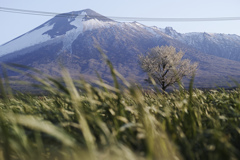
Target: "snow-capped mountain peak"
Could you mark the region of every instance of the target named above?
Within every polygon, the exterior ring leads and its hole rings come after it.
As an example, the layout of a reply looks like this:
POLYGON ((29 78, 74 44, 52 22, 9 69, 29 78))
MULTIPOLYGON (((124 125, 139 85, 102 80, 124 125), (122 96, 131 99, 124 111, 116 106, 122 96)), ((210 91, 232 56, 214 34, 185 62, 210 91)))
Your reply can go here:
POLYGON ((77 11, 61 14, 56 16, 45 23, 23 35, 5 44, 0 46, 0 63, 15 63, 30 66, 39 69, 52 75, 59 75, 60 68, 57 67, 60 62, 69 69, 71 75, 78 75, 78 73, 86 75, 90 78, 94 77, 96 69, 104 79, 110 82, 112 79, 105 65, 102 63, 100 54, 95 47, 96 43, 102 48, 116 68, 125 77, 135 77, 139 81, 143 80, 143 74, 138 64, 138 54, 145 53, 152 47, 166 45, 172 45, 178 50, 182 50, 186 53, 184 58, 199 62, 199 69, 197 81, 205 86, 206 82, 219 84, 218 81, 224 80, 223 76, 228 77, 234 77, 239 79, 240 75, 240 63, 236 61, 240 61, 240 36, 235 35, 200 33, 187 33, 183 34, 179 33, 170 27, 163 29, 155 27, 151 27, 135 22, 120 22, 114 21, 95 12, 89 9, 77 11))
POLYGON ((236 35, 232 35, 209 33, 187 33, 183 34, 179 33, 171 27, 167 27, 163 29, 155 27, 149 27, 144 25, 137 22, 117 22, 99 14, 94 11, 90 9, 84 9, 86 10, 76 11, 60 14, 51 19, 45 23, 34 29, 18 37, 11 41, 0 46, 0 58, 9 54, 14 56, 18 55, 22 55, 47 45, 57 44, 61 44, 61 49, 58 49, 58 54, 61 54, 63 52, 72 53, 72 47, 74 42, 80 37, 86 33, 87 34, 91 31, 96 30, 95 33, 104 31, 105 35, 108 30, 109 34, 116 33, 128 33, 128 38, 136 37, 138 35, 144 38, 154 38, 158 41, 161 41, 163 37, 180 42, 187 45, 199 50, 204 53, 218 56, 234 60, 240 61, 239 51, 240 49, 240 37, 236 35))
POLYGON ((67 51, 71 52, 71 45, 74 40, 83 32, 103 27, 107 27, 111 24, 116 22, 112 20, 97 13, 90 9, 85 9, 87 10, 75 11, 58 15, 38 27, 27 33, 22 35, 15 39, 11 41, 0 46, 0 57, 13 52, 22 50, 23 49, 49 41, 63 41, 63 51, 67 51))

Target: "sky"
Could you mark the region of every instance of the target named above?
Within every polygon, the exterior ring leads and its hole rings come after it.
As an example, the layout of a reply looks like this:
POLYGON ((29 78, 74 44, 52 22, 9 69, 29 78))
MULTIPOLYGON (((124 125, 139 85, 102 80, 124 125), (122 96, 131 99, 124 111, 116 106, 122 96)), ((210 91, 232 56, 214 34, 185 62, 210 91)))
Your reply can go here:
MULTIPOLYGON (((102 0, 33 0, 1 0, 0 7, 13 8, 19 9, 39 11, 59 13, 64 13, 73 11, 77 11, 89 8, 105 16, 114 17, 161 18, 204 18, 227 17, 240 17, 240 0, 167 0, 102 0)), ((5 43, 35 28, 53 17, 49 16, 32 15, 28 15, 16 13, 9 13, 0 11, 0 45, 5 43)), ((156 26, 160 28, 171 27, 180 33, 195 32, 221 33, 230 34, 236 34, 240 36, 240 19, 235 21, 195 22, 173 22, 151 21, 137 21, 140 23, 150 26, 156 26)))

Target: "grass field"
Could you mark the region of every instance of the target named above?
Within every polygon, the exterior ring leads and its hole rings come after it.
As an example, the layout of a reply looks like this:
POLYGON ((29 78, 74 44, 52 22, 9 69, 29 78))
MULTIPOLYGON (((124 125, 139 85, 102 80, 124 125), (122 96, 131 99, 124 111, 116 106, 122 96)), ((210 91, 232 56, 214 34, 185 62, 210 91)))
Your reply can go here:
POLYGON ((240 159, 240 88, 229 91, 221 90, 216 90, 202 91, 191 87, 192 83, 187 91, 182 89, 164 94, 158 91, 154 92, 143 91, 139 86, 129 84, 122 76, 110 66, 115 86, 111 86, 99 80, 93 85, 83 80, 72 80, 68 72, 63 69, 62 74, 62 80, 57 80, 48 75, 41 78, 31 76, 40 83, 36 85, 49 94, 46 96, 39 96, 28 94, 14 93, 13 95, 11 88, 7 86, 8 78, 1 78, 0 85, 1 94, 0 105, 0 159, 11 160, 43 160, 47 159, 56 160, 76 160, 81 159, 92 160, 96 160, 100 159, 105 160, 121 159, 126 160, 153 160, 179 160, 183 159, 190 160, 203 160, 207 159, 216 160, 240 159))

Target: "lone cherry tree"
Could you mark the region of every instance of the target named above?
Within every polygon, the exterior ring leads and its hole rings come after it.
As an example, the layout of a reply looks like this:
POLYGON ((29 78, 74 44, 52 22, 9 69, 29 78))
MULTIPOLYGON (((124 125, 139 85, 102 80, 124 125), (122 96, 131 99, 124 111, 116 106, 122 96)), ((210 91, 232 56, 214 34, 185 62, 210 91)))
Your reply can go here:
POLYGON ((182 59, 182 58, 184 54, 182 51, 176 52, 175 48, 171 46, 162 46, 160 47, 158 46, 151 49, 150 50, 150 51, 143 55, 143 54, 139 55, 139 60, 141 67, 148 75, 148 79, 146 79, 147 82, 152 83, 152 78, 155 82, 155 83, 159 85, 163 91, 165 91, 167 87, 171 86, 175 83, 179 81, 185 76, 189 76, 193 74, 196 70, 198 64, 196 63, 191 64, 189 59, 182 59))

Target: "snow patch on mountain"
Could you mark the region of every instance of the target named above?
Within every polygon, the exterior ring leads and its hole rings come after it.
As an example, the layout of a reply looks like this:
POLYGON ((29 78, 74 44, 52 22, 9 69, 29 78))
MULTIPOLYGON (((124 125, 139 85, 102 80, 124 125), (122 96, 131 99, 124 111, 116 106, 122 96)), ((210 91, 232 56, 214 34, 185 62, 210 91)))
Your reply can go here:
POLYGON ((151 33, 157 37, 159 37, 159 34, 155 32, 153 28, 147 27, 145 27, 146 30, 151 33))
POLYGON ((53 28, 54 24, 50 25, 49 24, 45 24, 44 26, 40 28, 27 33, 16 39, 5 44, 1 46, 0 47, 0 57, 9 53, 11 53, 28 47, 41 43, 45 42, 51 39, 52 38, 48 35, 46 34, 42 34, 53 28))
POLYGON ((86 21, 84 19, 87 14, 86 12, 83 12, 74 19, 70 24, 76 27, 71 30, 67 31, 62 41, 63 41, 63 46, 62 50, 65 51, 72 53, 72 43, 76 40, 79 35, 86 31, 90 31, 94 29, 101 28, 105 28, 109 27, 115 23, 117 22, 104 22, 99 20, 95 18, 96 19, 90 19, 86 21))
POLYGON ((68 51, 68 52, 72 53, 72 44, 77 37, 83 32, 83 23, 82 23, 84 16, 85 18, 86 12, 83 12, 77 16, 70 24, 76 27, 76 28, 73 29, 69 31, 68 30, 64 36, 63 41, 63 46, 62 50, 64 51, 68 51))
POLYGON ((133 22, 131 23, 125 23, 131 27, 136 28, 134 29, 138 29, 138 27, 139 27, 145 30, 155 36, 158 37, 161 35, 155 31, 158 31, 158 29, 154 27, 149 27, 144 25, 137 22, 133 22))
POLYGON ((203 33, 196 32, 181 34, 176 32, 171 28, 165 28, 165 33, 174 39, 193 47, 199 50, 204 53, 224 58, 232 60, 240 61, 239 51, 240 47, 240 36, 239 36, 232 34, 211 33, 201 32, 203 33))
POLYGON ((80 26, 83 20, 83 18, 88 14, 85 12, 80 12, 82 13, 78 15, 75 19, 76 20, 73 20, 70 24, 75 26, 78 27, 79 27, 79 24, 80 26))
POLYGON ((84 27, 83 31, 87 31, 90 30, 90 31, 94 29, 101 28, 109 28, 111 25, 112 24, 116 22, 106 22, 100 21, 97 19, 91 19, 87 21, 84 21, 83 23, 84 27))

